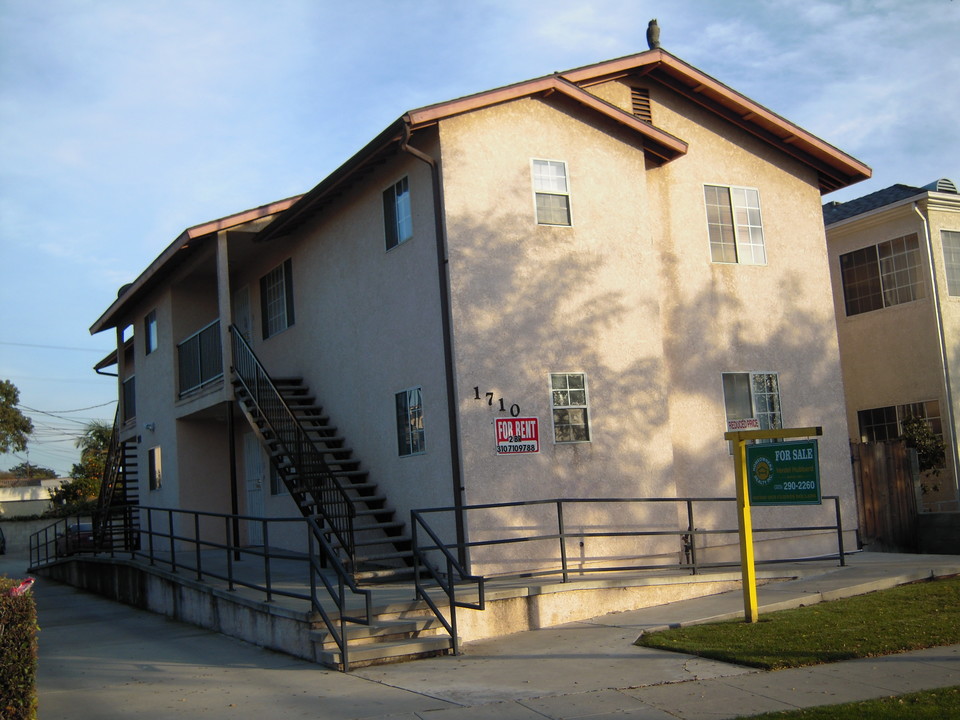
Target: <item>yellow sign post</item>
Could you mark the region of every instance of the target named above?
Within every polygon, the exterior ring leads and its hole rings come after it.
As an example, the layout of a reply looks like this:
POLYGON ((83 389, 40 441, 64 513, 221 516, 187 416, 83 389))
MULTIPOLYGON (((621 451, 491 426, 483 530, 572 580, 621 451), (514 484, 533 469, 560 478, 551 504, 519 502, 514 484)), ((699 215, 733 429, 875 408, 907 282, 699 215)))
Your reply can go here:
POLYGON ((734 455, 738 520, 745 618, 746 622, 754 623, 758 621, 758 611, 752 525, 746 454, 747 441, 763 439, 769 440, 818 436, 822 435, 822 427, 761 430, 742 430, 726 432, 723 438, 734 443, 734 455))

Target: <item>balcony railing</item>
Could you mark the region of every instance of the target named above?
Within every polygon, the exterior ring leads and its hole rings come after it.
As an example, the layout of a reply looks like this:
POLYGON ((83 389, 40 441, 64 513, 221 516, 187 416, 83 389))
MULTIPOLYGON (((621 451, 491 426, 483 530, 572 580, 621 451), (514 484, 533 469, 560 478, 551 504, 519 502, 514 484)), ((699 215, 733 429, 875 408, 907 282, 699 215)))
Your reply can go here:
POLYGON ((223 371, 221 348, 220 323, 217 319, 178 344, 179 393, 181 397, 201 389, 212 382, 222 379, 223 371))

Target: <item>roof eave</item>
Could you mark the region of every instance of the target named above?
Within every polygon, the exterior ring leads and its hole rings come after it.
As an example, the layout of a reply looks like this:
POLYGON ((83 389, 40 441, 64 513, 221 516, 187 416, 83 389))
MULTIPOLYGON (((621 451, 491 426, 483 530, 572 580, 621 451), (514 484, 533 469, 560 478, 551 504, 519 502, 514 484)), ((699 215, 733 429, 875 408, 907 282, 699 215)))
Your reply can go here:
POLYGON ((190 248, 195 242, 221 231, 282 212, 292 206, 300 196, 285 199, 191 227, 183 231, 118 297, 90 328, 90 333, 95 334, 116 326, 117 319, 126 305, 140 294, 146 286, 165 270, 179 253, 190 248))

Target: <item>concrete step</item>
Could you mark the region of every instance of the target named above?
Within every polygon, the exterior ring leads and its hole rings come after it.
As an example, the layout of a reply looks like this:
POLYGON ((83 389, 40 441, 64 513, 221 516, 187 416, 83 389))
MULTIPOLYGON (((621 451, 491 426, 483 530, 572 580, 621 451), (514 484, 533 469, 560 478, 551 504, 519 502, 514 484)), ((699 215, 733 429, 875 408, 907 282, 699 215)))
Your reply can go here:
MULTIPOLYGON (((421 637, 431 637, 445 633, 443 625, 433 616, 393 620, 373 620, 370 625, 347 624, 346 633, 351 648, 374 644, 404 641, 421 637)), ((336 650, 337 646, 331 634, 322 624, 310 632, 310 640, 329 651, 336 650)))
MULTIPOLYGON (((388 663, 393 663, 440 655, 453 654, 453 640, 447 636, 431 636, 402 641, 359 646, 348 646, 348 657, 351 668, 388 663)), ((318 654, 318 661, 327 666, 340 669, 342 665, 342 658, 339 650, 329 651, 321 650, 318 654)))

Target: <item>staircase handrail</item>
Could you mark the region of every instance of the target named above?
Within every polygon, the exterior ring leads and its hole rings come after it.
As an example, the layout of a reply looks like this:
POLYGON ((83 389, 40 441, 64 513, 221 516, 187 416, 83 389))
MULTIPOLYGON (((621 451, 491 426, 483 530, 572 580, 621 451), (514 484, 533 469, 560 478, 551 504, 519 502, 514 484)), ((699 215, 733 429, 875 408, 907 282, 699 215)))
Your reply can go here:
POLYGON ((344 672, 349 672, 349 646, 347 634, 346 623, 350 622, 370 626, 372 611, 372 592, 368 589, 360 588, 353 577, 343 565, 315 520, 311 517, 307 521, 312 531, 311 540, 317 540, 328 569, 333 570, 337 580, 336 587, 323 571, 323 567, 310 547, 310 564, 311 599, 313 610, 319 614, 338 647, 341 657, 341 665, 344 672), (364 616, 350 616, 346 612, 345 588, 364 598, 364 616), (325 587, 329 596, 338 608, 338 622, 331 618, 318 598, 316 582, 318 576, 325 587))
POLYGON ((485 609, 485 578, 467 573, 450 550, 426 522, 419 511, 411 510, 411 532, 414 566, 415 599, 422 599, 429 607, 435 616, 451 637, 455 656, 460 654, 460 643, 457 625, 457 607, 481 611, 485 609), (421 571, 426 572, 443 591, 448 601, 449 621, 423 586, 421 579, 421 571), (456 599, 456 591, 457 583, 475 583, 477 587, 478 599, 476 603, 456 599), (445 558, 446 574, 441 573, 426 560, 425 553, 430 550, 439 550, 445 558), (422 528, 434 544, 430 546, 420 546, 417 540, 418 527, 422 528))
POLYGON ((115 487, 120 476, 123 463, 123 456, 119 439, 120 433, 120 408, 118 404, 112 429, 101 479, 100 491, 98 497, 97 510, 93 517, 93 526, 94 538, 97 546, 103 546, 105 542, 104 532, 109 514, 113 504, 115 487))
POLYGON ((274 433, 286 456, 292 460, 296 458, 302 472, 307 466, 314 472, 318 472, 322 480, 322 497, 315 497, 317 513, 337 538, 352 565, 355 560, 353 521, 357 514, 356 503, 349 495, 340 480, 330 469, 322 453, 313 442, 240 331, 234 324, 229 327, 232 338, 234 374, 247 392, 263 419, 274 433), (283 416, 278 418, 262 404, 261 390, 266 391, 283 416), (246 370, 251 363, 255 377, 248 377, 246 370), (281 424, 290 430, 280 429, 281 424))

